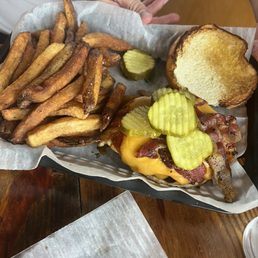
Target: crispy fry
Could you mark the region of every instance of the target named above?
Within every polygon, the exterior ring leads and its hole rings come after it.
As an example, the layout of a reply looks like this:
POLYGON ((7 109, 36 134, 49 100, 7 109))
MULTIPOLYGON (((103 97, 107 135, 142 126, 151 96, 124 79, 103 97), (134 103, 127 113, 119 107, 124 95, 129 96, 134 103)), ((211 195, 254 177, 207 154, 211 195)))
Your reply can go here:
POLYGON ((112 88, 113 87, 115 83, 115 79, 113 78, 109 72, 107 73, 105 73, 105 77, 103 76, 102 75, 101 90, 104 89, 108 89, 108 90, 112 88))
MULTIPOLYGON (((102 81, 101 84, 99 94, 98 100, 98 104, 100 104, 105 99, 108 97, 110 92, 112 88, 115 83, 115 79, 108 73, 102 81)), ((80 94, 75 97, 75 100, 80 103, 83 103, 83 99, 82 94, 80 94)), ((103 76, 102 77, 103 79, 103 76)))
POLYGON ((16 128, 13 134, 12 138, 12 142, 15 143, 19 143, 23 142, 26 136, 27 132, 31 130, 39 124, 49 115, 53 112, 57 110, 63 105, 71 100, 80 92, 82 85, 83 81, 83 77, 81 76, 74 82, 70 84, 66 87, 57 93, 52 97, 38 106, 23 120, 21 122, 16 128))
POLYGON ((129 43, 121 39, 119 39, 109 34, 105 33, 97 32, 92 32, 94 33, 90 33, 86 34, 83 38, 83 41, 90 45, 90 47, 95 48, 99 48, 103 47, 105 48, 109 48, 116 51, 126 51, 133 48, 132 47, 129 43))
MULTIPOLYGON (((89 114, 85 114, 82 105, 82 103, 75 101, 71 101, 61 106, 60 109, 56 110, 47 115, 52 117, 55 116, 68 116, 75 117, 81 119, 86 119, 88 115, 89 114)), ((27 114, 33 109, 29 108, 23 108, 13 107, 15 108, 11 108, 3 110, 2 111, 2 116, 5 120, 10 121, 16 121, 24 119, 27 114)))
POLYGON ((63 0, 65 13, 67 21, 68 27, 70 29, 75 33, 75 32, 77 29, 77 19, 75 10, 73 4, 71 0, 63 0))
POLYGON ((33 57, 35 53, 35 49, 34 49, 32 41, 29 41, 23 54, 22 59, 14 73, 13 73, 11 81, 12 82, 16 80, 29 66, 32 63, 33 57))
POLYGON ((96 115, 91 115, 87 117, 89 118, 83 120, 76 118, 69 117, 61 118, 51 122, 38 127, 28 133, 27 144, 32 147, 36 147, 47 143, 56 138, 63 136, 76 136, 88 134, 88 133, 99 129, 101 125, 100 116, 96 115))
POLYGON ((33 80, 21 93, 17 101, 17 105, 21 108, 25 108, 30 105, 31 101, 27 100, 27 96, 30 96, 32 90, 33 92, 36 85, 39 85, 45 80, 58 71, 69 59, 72 56, 75 46, 73 43, 70 43, 65 46, 53 59, 49 64, 47 67, 40 76, 33 80))
POLYGON ((82 21, 77 31, 75 36, 75 40, 76 42, 80 42, 83 37, 89 32, 89 28, 87 23, 84 21, 82 21))
POLYGON ((39 39, 37 44, 36 48, 33 58, 34 61, 49 45, 50 41, 50 31, 48 30, 42 30, 40 33, 39 39))
POLYGON ((59 109, 51 113, 51 116, 68 116, 75 117, 81 119, 85 119, 87 118, 89 114, 85 114, 82 105, 83 104, 75 101, 73 101, 68 103, 59 109))
POLYGON ((22 57, 27 45, 31 38, 31 34, 28 32, 23 32, 19 34, 18 34, 14 41, 8 54, 0 70, 0 92, 8 85, 12 76, 22 59, 22 57))
POLYGON ((0 94, 0 110, 6 109, 14 103, 22 89, 40 74, 54 57, 64 46, 64 44, 54 43, 53 43, 45 49, 45 51, 35 60, 33 62, 21 76, 15 81, 11 84, 1 93, 0 94))
POLYGON ((23 98, 32 102, 42 102, 46 100, 52 96, 58 91, 71 82, 78 73, 83 65, 88 54, 88 48, 83 44, 79 44, 76 48, 72 56, 60 70, 47 79, 42 83, 40 85, 36 85, 31 89, 29 93, 27 92, 23 98))
POLYGON ((102 112, 102 125, 100 130, 102 131, 105 130, 110 123, 114 115, 117 111, 121 104, 126 90, 126 86, 121 83, 118 83, 110 96, 107 103, 104 108, 102 112))
POLYGON ((53 42, 59 43, 63 43, 65 39, 65 32, 67 24, 67 21, 64 13, 63 12, 59 12, 56 17, 55 24, 53 30, 51 34, 51 43, 55 43, 53 42))
MULTIPOLYGON (((98 99, 97 105, 92 109, 90 113, 96 113, 104 106, 109 95, 109 91, 105 91, 105 93, 100 93, 98 99)), ((80 94, 75 97, 75 101, 79 103, 83 103, 83 99, 81 94, 80 94)))
POLYGON ((31 109, 30 108, 24 109, 19 108, 15 107, 14 108, 10 108, 8 109, 2 110, 2 115, 5 120, 10 121, 14 121, 21 120, 29 113, 31 109))
POLYGON ((100 48, 101 53, 102 51, 103 57, 103 65, 107 67, 115 66, 119 64, 121 59, 121 55, 117 53, 113 52, 106 48, 100 48))
POLYGON ((88 58, 87 69, 87 76, 85 81, 83 85, 83 89, 82 93, 83 99, 83 103, 84 111, 86 114, 92 111, 96 105, 98 101, 98 99, 102 77, 102 66, 103 56, 101 52, 97 49, 93 49, 90 53, 88 58))

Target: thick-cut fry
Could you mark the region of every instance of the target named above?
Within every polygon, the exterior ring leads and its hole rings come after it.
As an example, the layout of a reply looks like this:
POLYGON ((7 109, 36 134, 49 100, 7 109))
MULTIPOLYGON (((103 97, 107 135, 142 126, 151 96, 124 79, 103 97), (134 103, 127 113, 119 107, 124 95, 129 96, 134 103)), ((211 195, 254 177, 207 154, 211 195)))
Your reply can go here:
POLYGON ((74 33, 75 33, 77 29, 77 19, 75 10, 73 4, 71 0, 63 0, 65 13, 67 21, 68 27, 70 30, 71 28, 74 33))
POLYGON ((40 33, 39 39, 36 47, 35 53, 33 59, 34 60, 49 46, 50 40, 50 31, 48 30, 42 30, 40 33))
POLYGON ((51 113, 51 116, 68 116, 75 117, 81 119, 85 119, 87 118, 89 114, 85 114, 82 105, 83 104, 75 101, 70 102, 65 105, 59 109, 51 113))
POLYGON ((10 121, 14 121, 21 120, 32 110, 28 108, 27 109, 15 108, 10 108, 8 109, 2 110, 2 116, 5 120, 10 121))
POLYGON ((12 76, 22 59, 22 57, 27 45, 31 38, 31 34, 28 32, 23 32, 19 34, 18 34, 14 41, 8 54, 0 70, 0 92, 8 85, 12 76))
MULTIPOLYGON (((105 99, 109 97, 109 94, 112 88, 115 83, 115 79, 108 73, 102 81, 101 84, 98 99, 97 103, 99 104, 105 100, 105 99)), ((80 94, 75 97, 75 100, 80 103, 83 103, 83 99, 82 94, 80 94)), ((103 79, 103 76, 102 77, 103 79)), ((94 109, 95 111, 95 108, 94 109)))
POLYGON ((101 120, 99 115, 89 115, 86 119, 82 120, 77 118, 73 118, 69 117, 61 118, 46 124, 38 127, 28 133, 27 144, 32 147, 36 147, 45 144, 54 139, 62 136, 87 135, 88 133, 99 129, 101 125, 101 120))
POLYGON ((115 37, 109 34, 105 33, 97 32, 92 32, 94 33, 90 33, 86 34, 83 38, 83 41, 87 43, 90 47, 95 48, 99 48, 103 47, 105 48, 109 48, 116 51, 126 51, 133 48, 130 44, 123 40, 115 37))
POLYGON ((82 21, 77 31, 75 36, 75 40, 76 42, 80 42, 83 37, 89 32, 89 28, 87 23, 84 21, 82 21))
POLYGON ((41 84, 36 86, 30 91, 30 95, 27 94, 24 98, 32 102, 36 102, 37 103, 42 102, 46 100, 52 96, 73 80, 80 70, 83 65, 88 54, 88 48, 83 44, 79 44, 76 48, 72 56, 62 68, 57 72, 47 79, 41 84))
MULTIPOLYGON (((103 107, 106 103, 106 101, 109 96, 109 91, 104 90, 106 91, 102 93, 100 92, 98 99, 98 101, 96 105, 91 111, 90 113, 96 113, 103 108, 103 107)), ((75 97, 75 101, 79 103, 83 103, 82 95, 80 93, 79 95, 75 97)), ((84 113, 86 112, 83 109, 84 113)), ((84 114, 86 115, 89 113, 84 114)))
POLYGON ((121 55, 117 53, 113 52, 106 48, 100 48, 101 51, 103 55, 103 65, 107 67, 109 67, 113 66, 118 65, 121 59, 121 55))
POLYGON ((102 79, 102 66, 103 56, 101 52, 97 49, 93 49, 90 53, 88 58, 87 69, 87 76, 85 81, 83 85, 83 89, 82 93, 83 99, 83 103, 84 111, 86 114, 92 111, 95 107, 98 101, 99 91, 100 93, 100 87, 102 79))
POLYGON ((47 67, 40 76, 33 80, 21 93, 17 101, 17 105, 21 108, 25 108, 30 105, 31 101, 27 100, 27 96, 30 96, 32 90, 33 92, 36 85, 39 85, 45 80, 58 71, 69 59, 72 56, 75 46, 73 43, 70 43, 65 46, 53 59, 49 64, 47 67))
POLYGON ((29 41, 27 45, 24 53, 22 57, 22 59, 17 68, 13 74, 11 81, 12 82, 16 80, 29 66, 32 63, 33 57, 35 53, 35 49, 34 49, 32 41, 29 41))
POLYGON ((107 103, 102 112, 102 126, 100 130, 102 131, 105 130, 110 123, 114 115, 117 111, 121 104, 126 90, 126 86, 121 83, 118 83, 110 96, 107 103))
POLYGON ((0 94, 0 110, 6 109, 14 103, 22 89, 40 74, 54 57, 64 46, 64 44, 57 43, 53 43, 45 49, 45 51, 35 60, 33 62, 23 74, 15 81, 11 84, 1 93, 0 94))
POLYGON ((12 142, 15 143, 19 143, 23 142, 26 136, 27 132, 31 130, 38 125, 49 115, 53 112, 57 110, 63 105, 73 99, 81 90, 82 85, 83 81, 83 77, 81 76, 74 82, 70 84, 66 87, 57 93, 52 97, 38 106, 23 120, 21 122, 16 128, 13 134, 12 138, 12 142))
POLYGON ((101 90, 103 89, 106 89, 110 90, 114 85, 115 84, 115 80, 111 75, 109 72, 107 73, 105 73, 105 77, 103 76, 102 75, 101 90))
POLYGON ((67 21, 64 13, 63 12, 59 12, 56 17, 55 24, 53 30, 51 34, 51 43, 55 43, 53 42, 59 43, 63 43, 65 38, 65 32, 67 24, 67 21))

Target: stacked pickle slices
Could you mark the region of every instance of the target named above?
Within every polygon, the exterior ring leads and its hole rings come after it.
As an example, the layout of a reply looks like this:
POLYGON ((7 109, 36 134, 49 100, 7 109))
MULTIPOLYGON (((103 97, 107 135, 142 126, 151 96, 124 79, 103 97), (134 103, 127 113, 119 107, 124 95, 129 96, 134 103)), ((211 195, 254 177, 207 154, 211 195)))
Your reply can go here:
POLYGON ((170 88, 161 88, 154 92, 152 96, 154 102, 150 107, 146 106, 137 107, 122 118, 122 124, 124 131, 127 135, 147 136, 151 138, 156 138, 160 136, 166 137, 167 145, 175 165, 182 169, 191 170, 196 168, 201 165, 204 160, 212 154, 213 150, 213 146, 212 141, 209 135, 199 130, 197 126, 197 118, 194 107, 194 97, 185 92, 177 91, 170 88))

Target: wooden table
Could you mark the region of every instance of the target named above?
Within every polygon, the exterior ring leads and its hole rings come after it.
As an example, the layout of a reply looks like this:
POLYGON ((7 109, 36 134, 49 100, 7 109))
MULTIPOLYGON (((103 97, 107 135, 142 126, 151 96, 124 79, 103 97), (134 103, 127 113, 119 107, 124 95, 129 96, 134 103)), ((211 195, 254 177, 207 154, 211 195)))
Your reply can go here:
MULTIPOLYGON (((71 174, 53 171, 49 169, 39 168, 33 171, 0 171, 0 257, 8 257, 15 254, 99 206, 122 192, 124 190, 100 184, 71 174)), ((244 229, 250 220, 258 215, 258 208, 238 215, 229 215, 192 207, 170 201, 164 201, 134 193, 133 195, 143 213, 168 256, 176 258, 193 257, 219 257, 231 258, 244 257, 242 246, 242 237, 244 229)), ((255 23, 248 0, 230 1, 218 0, 214 1, 200 0, 175 0, 169 2, 163 13, 173 10, 180 12, 182 24, 213 22, 223 25, 232 25, 255 26, 255 23), (205 14, 200 17, 199 12, 205 14), (226 12, 230 9, 230 15, 226 12)))
MULTIPOLYGON (((0 191, 1 195, 0 208, 1 225, 0 230, 0 257, 7 257, 20 251, 99 206, 122 192, 123 190, 108 186, 102 185, 93 181, 66 174, 44 169, 38 169, 34 171, 8 172, 0 172, 0 191)), ((132 194, 168 256, 176 258, 191 257, 207 258, 212 257, 231 258, 244 257, 242 246, 242 237, 244 228, 250 220, 258 215, 258 208, 239 215, 229 215, 192 207, 174 202, 159 200, 136 193, 132 194)))

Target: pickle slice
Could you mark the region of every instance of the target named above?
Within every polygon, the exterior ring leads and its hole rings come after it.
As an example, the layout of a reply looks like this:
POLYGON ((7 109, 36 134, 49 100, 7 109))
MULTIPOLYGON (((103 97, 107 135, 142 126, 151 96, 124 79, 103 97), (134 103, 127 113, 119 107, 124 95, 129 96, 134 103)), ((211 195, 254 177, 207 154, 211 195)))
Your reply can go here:
POLYGON ((152 97, 154 101, 158 101, 161 97, 169 93, 174 92, 176 91, 171 88, 162 87, 164 88, 160 88, 156 90, 152 93, 152 97))
POLYGON ((173 92, 175 92, 173 93, 178 92, 182 94, 186 96, 185 97, 192 101, 194 104, 196 100, 196 99, 194 95, 190 93, 187 89, 180 89, 178 90, 167 87, 163 87, 163 88, 158 89, 153 92, 152 97, 154 101, 158 101, 160 97, 161 97, 169 93, 173 92))
POLYGON ((195 112, 194 107, 192 102, 182 94, 178 92, 172 92, 163 96, 151 106, 148 113, 148 117, 151 125, 153 127, 162 133, 162 134, 179 136, 183 136, 188 134, 195 129, 197 125, 197 121, 195 112))
POLYGON ((212 141, 209 135, 197 129, 188 135, 183 137, 167 136, 166 139, 168 148, 171 154, 173 160, 176 166, 183 169, 187 170, 191 170, 196 168, 201 165, 204 160, 212 154, 213 150, 213 146, 212 141))
POLYGON ((151 126, 148 119, 148 115, 149 107, 147 106, 141 106, 134 109, 125 115, 122 120, 123 131, 128 135, 131 136, 147 136, 153 138, 158 137, 161 133, 153 128, 151 126))
POLYGON ((140 80, 149 78, 150 75, 155 65, 155 61, 151 56, 144 52, 137 49, 132 49, 134 50, 128 50, 123 56, 121 64, 121 69, 123 73, 128 79, 133 80, 140 80))

